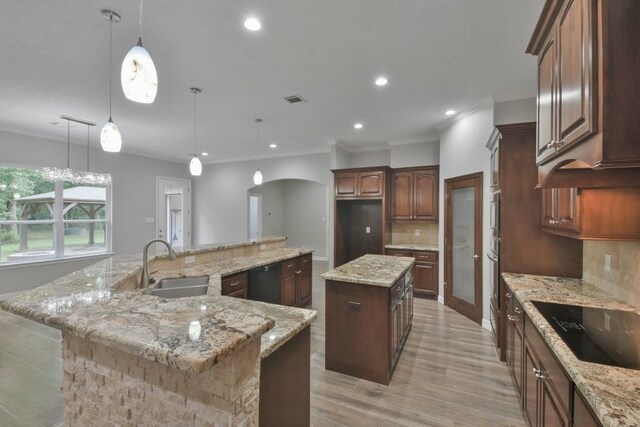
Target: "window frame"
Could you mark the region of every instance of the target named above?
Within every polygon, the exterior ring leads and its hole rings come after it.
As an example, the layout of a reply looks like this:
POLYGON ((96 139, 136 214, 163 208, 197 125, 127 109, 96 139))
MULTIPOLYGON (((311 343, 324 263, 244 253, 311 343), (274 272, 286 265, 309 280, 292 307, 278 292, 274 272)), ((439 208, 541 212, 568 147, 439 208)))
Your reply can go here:
MULTIPOLYGON (((105 203, 104 210, 106 219, 64 219, 64 201, 63 197, 64 187, 64 180, 54 182, 53 218, 44 220, 0 220, 0 226, 11 225, 53 224, 53 255, 50 257, 32 260, 18 261, 0 261, 0 269, 22 266, 81 259, 85 258, 100 257, 113 255, 112 248, 113 221, 112 218, 112 199, 113 183, 104 185, 105 191, 105 203), (85 254, 65 255, 65 241, 64 229, 66 223, 85 223, 104 224, 105 230, 105 244, 104 251, 96 252, 88 252, 85 254)), ((42 168, 30 166, 1 163, 0 168, 17 168, 30 170, 40 172, 42 168)), ((2 250, 2 243, 0 243, 0 254, 2 250)))

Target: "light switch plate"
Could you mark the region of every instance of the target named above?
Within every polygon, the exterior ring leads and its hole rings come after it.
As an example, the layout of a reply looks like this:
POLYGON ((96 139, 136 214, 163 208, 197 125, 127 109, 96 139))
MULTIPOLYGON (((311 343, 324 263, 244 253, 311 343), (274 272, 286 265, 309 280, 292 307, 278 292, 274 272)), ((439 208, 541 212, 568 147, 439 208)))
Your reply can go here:
POLYGON ((366 227, 365 233, 366 232, 368 234, 370 234, 371 230, 370 227, 366 227))
POLYGON ((145 219, 145 223, 153 223, 155 222, 155 218, 153 217, 146 217, 145 219))
POLYGON ((607 254, 605 254, 605 271, 611 271, 611 255, 607 254))
POLYGON ((189 256, 185 257, 185 264, 191 264, 195 262, 195 256, 189 256))
POLYGON ((261 244, 260 247, 261 251, 262 250, 266 249, 267 245, 265 244, 261 244))
POLYGON ((420 229, 415 229, 415 235, 416 237, 420 236, 420 229))

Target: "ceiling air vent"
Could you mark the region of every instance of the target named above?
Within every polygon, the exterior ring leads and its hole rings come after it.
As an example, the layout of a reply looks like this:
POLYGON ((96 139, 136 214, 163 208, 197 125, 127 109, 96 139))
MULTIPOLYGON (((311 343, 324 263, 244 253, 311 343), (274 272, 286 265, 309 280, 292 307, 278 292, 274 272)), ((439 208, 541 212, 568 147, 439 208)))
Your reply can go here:
POLYGON ((306 103, 306 100, 301 97, 300 95, 297 94, 283 98, 285 100, 291 104, 301 103, 304 102, 306 103))

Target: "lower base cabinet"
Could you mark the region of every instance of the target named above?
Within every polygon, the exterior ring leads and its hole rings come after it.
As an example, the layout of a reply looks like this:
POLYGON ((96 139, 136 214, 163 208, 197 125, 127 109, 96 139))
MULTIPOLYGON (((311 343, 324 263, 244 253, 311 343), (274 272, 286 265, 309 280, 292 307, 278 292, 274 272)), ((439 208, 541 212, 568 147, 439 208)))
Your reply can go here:
POLYGON ((602 427, 602 425, 597 418, 591 409, 589 408, 580 392, 576 388, 574 392, 574 416, 573 418, 575 427, 602 427))
POLYGON ((260 376, 259 427, 293 427, 310 425, 310 327, 308 326, 261 362, 260 376))
POLYGON ((221 295, 226 296, 244 299, 248 299, 248 276, 247 271, 239 274, 223 277, 221 283, 221 295))
POLYGON ((439 269, 438 252, 434 251, 411 251, 391 249, 386 249, 384 254, 392 256, 398 256, 415 257, 415 262, 412 270, 413 282, 413 295, 422 297, 433 298, 437 298, 439 293, 438 279, 439 269))
POLYGON ((306 307, 312 304, 312 277, 311 254, 281 262, 281 304, 289 306, 306 307))

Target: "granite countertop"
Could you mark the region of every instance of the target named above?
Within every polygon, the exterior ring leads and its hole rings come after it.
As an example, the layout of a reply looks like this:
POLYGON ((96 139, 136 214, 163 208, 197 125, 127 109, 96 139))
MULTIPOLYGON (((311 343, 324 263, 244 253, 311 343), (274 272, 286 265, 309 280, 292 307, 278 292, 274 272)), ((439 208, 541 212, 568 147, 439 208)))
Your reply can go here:
POLYGON ((321 275, 322 279, 357 284, 390 287, 413 265, 415 259, 411 257, 402 257, 367 254, 348 263, 342 265, 321 275))
POLYGON ((640 371, 580 361, 566 345, 531 302, 540 301, 640 312, 629 305, 617 300, 612 296, 579 279, 574 279, 503 273, 503 277, 543 337, 604 426, 640 426, 640 371))
POLYGON ((436 245, 430 245, 408 244, 387 244, 384 248, 391 249, 405 250, 418 251, 428 251, 435 252, 439 251, 439 247, 436 245))
MULTIPOLYGON (((211 274, 214 283, 218 282, 218 292, 209 292, 206 296, 172 299, 165 299, 146 294, 146 290, 118 291, 119 284, 141 273, 141 255, 130 256, 122 255, 109 258, 8 300, 0 301, 0 308, 78 336, 183 370, 202 372, 212 367, 220 359, 248 341, 262 337, 264 346, 264 333, 270 330, 273 337, 261 351, 264 358, 316 318, 315 311, 286 307, 281 309, 265 307, 261 303, 249 301, 240 305, 234 298, 219 296, 220 276, 312 252, 308 250, 279 248, 244 257, 238 257, 182 269, 180 276, 211 274), (199 322, 200 333, 194 335, 193 322, 199 322)), ((177 271, 170 272, 167 276, 175 276, 177 271)), ((232 244, 237 248, 243 244, 232 244)), ((206 251, 201 247, 197 251, 206 251)))

